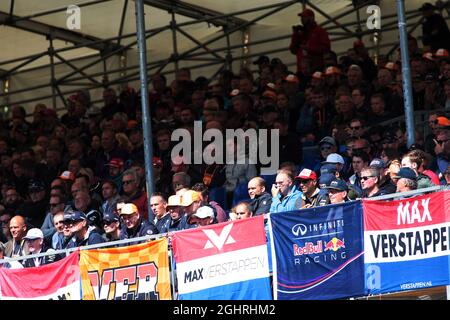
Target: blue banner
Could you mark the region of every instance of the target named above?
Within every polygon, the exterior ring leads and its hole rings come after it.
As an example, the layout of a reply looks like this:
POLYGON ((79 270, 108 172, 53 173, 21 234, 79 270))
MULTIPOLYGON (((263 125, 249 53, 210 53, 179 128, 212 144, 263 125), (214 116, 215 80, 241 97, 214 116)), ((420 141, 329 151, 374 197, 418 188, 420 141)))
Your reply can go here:
POLYGON ((355 201, 342 204, 306 209, 298 211, 271 214, 272 235, 275 253, 274 284, 274 295, 276 299, 283 300, 316 299, 334 299, 364 295, 363 229, 362 222, 362 206, 360 201, 355 201))

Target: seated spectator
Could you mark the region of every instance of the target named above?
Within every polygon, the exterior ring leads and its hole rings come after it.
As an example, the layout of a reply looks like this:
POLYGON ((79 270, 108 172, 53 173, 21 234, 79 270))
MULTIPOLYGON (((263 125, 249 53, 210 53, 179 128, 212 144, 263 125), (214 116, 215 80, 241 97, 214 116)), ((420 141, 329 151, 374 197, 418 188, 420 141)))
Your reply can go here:
POLYGON ((385 194, 385 192, 379 188, 380 178, 380 174, 378 169, 372 167, 368 167, 368 168, 362 170, 361 173, 361 177, 363 193, 363 198, 370 198, 380 196, 385 194))
POLYGON ((103 227, 106 237, 108 241, 113 241, 120 240, 120 220, 118 216, 113 212, 107 212, 103 214, 103 227))
POLYGON ((120 217, 123 221, 123 225, 120 232, 120 239, 128 239, 146 236, 151 235, 158 233, 158 231, 154 225, 154 224, 143 218, 138 208, 135 204, 131 203, 125 203, 123 205, 118 203, 118 210, 120 217))
POLYGON ((155 217, 153 221, 152 221, 157 229, 160 234, 160 230, 166 223, 167 220, 170 220, 170 215, 168 211, 167 210, 167 202, 163 195, 159 193, 155 193, 151 195, 150 202, 151 208, 155 217))
POLYGON ((159 228, 160 233, 164 233, 178 230, 178 227, 184 215, 181 199, 181 196, 175 195, 173 195, 168 198, 167 208, 171 219, 166 221, 164 225, 159 228))
POLYGON ((123 193, 124 199, 126 203, 131 203, 135 204, 139 211, 139 213, 143 219, 151 221, 153 218, 148 216, 148 206, 147 193, 145 192, 139 187, 140 183, 140 179, 136 171, 131 169, 127 169, 123 174, 122 180, 123 186, 123 193))
POLYGON ((56 231, 52 236, 51 241, 51 247, 56 250, 59 249, 63 248, 64 238, 64 211, 58 211, 57 213, 52 216, 53 220, 53 224, 56 231))
POLYGON ((386 165, 382 159, 376 158, 370 162, 369 168, 370 167, 375 168, 379 170, 380 174, 380 181, 379 186, 383 193, 388 194, 395 193, 396 188, 390 177, 387 173, 387 170, 386 165))
POLYGON ((46 196, 46 188, 42 181, 36 180, 30 180, 28 187, 28 193, 31 200, 26 202, 21 206, 20 211, 21 215, 26 219, 26 223, 33 227, 39 227, 43 224, 46 214, 48 203, 48 199, 46 196))
POLYGON ((192 190, 189 190, 181 195, 181 205, 183 208, 184 214, 178 226, 179 230, 188 229, 196 226, 189 224, 190 217, 202 206, 202 201, 200 193, 192 190))
POLYGON ((189 175, 184 172, 178 172, 174 174, 172 178, 172 187, 175 193, 176 192, 183 188, 190 188, 190 179, 189 175))
POLYGON ((22 256, 28 254, 27 249, 23 247, 25 243, 23 239, 27 232, 27 228, 24 217, 20 216, 21 215, 17 215, 10 219, 9 225, 9 229, 12 236, 12 239, 8 241, 5 245, 5 255, 8 257, 17 257, 22 256))
POLYGON ((413 150, 404 155, 401 162, 402 167, 408 167, 412 169, 416 173, 417 177, 417 182, 418 186, 417 189, 428 188, 426 187, 431 187, 434 185, 429 177, 424 175, 418 171, 422 164, 423 160, 423 155, 420 151, 418 152, 417 150, 413 150))
POLYGON ((324 187, 328 190, 328 194, 329 198, 331 204, 336 204, 345 202, 350 201, 347 196, 348 192, 348 187, 344 180, 338 179, 334 179, 328 186, 324 187))
POLYGON ((355 185, 357 188, 362 189, 361 173, 363 169, 367 168, 369 165, 369 159, 368 155, 364 152, 354 152, 353 154, 352 161, 352 165, 354 174, 349 178, 349 180, 350 184, 355 185))
POLYGON ((299 186, 302 192, 301 197, 301 205, 300 209, 309 208, 322 205, 327 205, 328 200, 325 194, 320 194, 320 190, 317 186, 317 176, 315 172, 309 169, 303 169, 300 173, 295 179, 299 181, 299 186))
POLYGON ((203 206, 199 208, 190 216, 189 223, 189 224, 200 227, 205 226, 216 223, 216 222, 212 208, 208 206, 203 206))
POLYGON ((400 169, 396 176, 394 177, 394 181, 396 181, 396 192, 405 192, 418 189, 417 188, 417 177, 415 173, 411 168, 405 167, 400 169))
POLYGON ((45 238, 51 237, 56 231, 53 220, 55 214, 63 210, 64 212, 66 199, 63 198, 59 196, 51 196, 49 202, 50 211, 48 212, 42 225, 40 228, 43 233, 45 238))
POLYGON ((265 191, 265 182, 263 178, 259 177, 255 177, 249 181, 248 186, 248 193, 251 200, 249 204, 251 209, 250 211, 254 213, 255 217, 257 215, 265 214, 270 212, 270 207, 272 202, 272 198, 270 194, 265 191))
POLYGON ((101 243, 105 242, 105 239, 97 232, 95 232, 95 228, 89 226, 89 223, 86 214, 80 211, 67 211, 64 215, 64 223, 68 225, 72 234, 72 241, 69 241, 66 247, 67 248, 79 247, 84 246, 101 243))
POLYGON ((248 203, 243 201, 241 202, 240 202, 231 210, 230 215, 230 220, 232 221, 244 219, 249 218, 253 216, 252 206, 248 203))
MULTIPOLYGON (((24 239, 30 255, 42 253, 54 250, 52 249, 46 249, 44 242, 44 236, 41 230, 37 228, 31 228, 27 233, 24 239)), ((42 257, 28 258, 22 262, 25 268, 32 267, 37 267, 51 263, 59 259, 56 255, 47 255, 42 257)))
POLYGON ((270 210, 271 213, 290 211, 297 210, 301 208, 301 197, 302 193, 298 190, 294 184, 294 177, 292 172, 286 171, 279 171, 276 177, 275 183, 272 187, 271 191, 272 195, 272 202, 270 210))
POLYGON ((114 181, 111 180, 107 180, 102 183, 102 194, 104 201, 101 205, 100 210, 103 214, 109 213, 113 213, 116 209, 117 202, 119 201, 120 197, 118 193, 118 188, 114 181))
POLYGON ((206 186, 202 183, 196 183, 192 188, 192 190, 199 192, 202 200, 203 205, 207 205, 213 208, 217 222, 219 223, 227 221, 228 218, 226 213, 224 210, 217 202, 213 201, 209 201, 209 191, 207 186, 206 186))
POLYGON ((336 140, 332 137, 328 136, 326 136, 318 143, 320 152, 321 160, 319 163, 318 162, 314 168, 314 172, 319 172, 319 169, 321 165, 321 162, 325 161, 329 154, 338 152, 336 140))

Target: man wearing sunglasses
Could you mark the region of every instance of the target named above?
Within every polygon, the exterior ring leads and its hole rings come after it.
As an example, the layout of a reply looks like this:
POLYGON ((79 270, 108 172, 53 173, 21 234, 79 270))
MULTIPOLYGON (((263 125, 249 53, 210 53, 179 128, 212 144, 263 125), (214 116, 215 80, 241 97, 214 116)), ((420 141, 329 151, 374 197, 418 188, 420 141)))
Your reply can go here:
POLYGON ((277 175, 271 190, 272 196, 272 202, 270 210, 271 213, 282 212, 297 210, 301 208, 301 197, 302 193, 297 188, 294 183, 294 177, 292 172, 284 170, 280 170, 277 175))
POLYGON ((73 241, 69 241, 66 248, 78 247, 101 243, 105 242, 105 239, 94 229, 89 227, 88 217, 81 211, 69 211, 64 214, 64 224, 67 224, 70 230, 73 235, 73 241))
POLYGON ((385 194, 385 192, 379 188, 380 178, 380 173, 378 169, 372 167, 368 167, 370 168, 363 169, 361 173, 361 178, 363 193, 363 198, 370 198, 380 196, 385 194))
POLYGON ((321 161, 314 166, 314 170, 312 171, 319 172, 321 166, 321 162, 326 161, 327 158, 329 154, 336 153, 337 151, 337 145, 336 141, 333 137, 329 136, 327 136, 320 140, 319 144, 319 148, 321 159, 321 161))
POLYGON ((326 193, 321 193, 319 188, 317 188, 317 176, 315 172, 309 169, 304 168, 300 173, 295 179, 299 181, 299 187, 302 192, 301 199, 301 209, 305 209, 322 205, 327 204, 328 201, 326 193))
POLYGON ((108 241, 115 241, 120 239, 120 220, 118 216, 113 212, 107 212, 103 214, 103 228, 108 241))
POLYGON ((123 204, 118 204, 118 211, 123 224, 120 234, 120 239, 128 239, 146 236, 156 234, 159 233, 153 223, 143 218, 138 208, 135 204, 131 203, 125 203, 123 204))

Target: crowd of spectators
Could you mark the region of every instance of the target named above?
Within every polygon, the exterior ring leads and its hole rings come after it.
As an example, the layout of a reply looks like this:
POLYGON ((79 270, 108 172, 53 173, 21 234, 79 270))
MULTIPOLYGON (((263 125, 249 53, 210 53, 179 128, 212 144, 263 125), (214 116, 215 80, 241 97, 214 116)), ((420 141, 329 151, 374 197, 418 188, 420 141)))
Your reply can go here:
MULTIPOLYGON (((401 58, 379 56, 376 64, 370 57, 364 43, 359 39, 340 58, 325 44, 320 59, 306 59, 308 50, 297 43, 291 43, 291 51, 298 57, 297 72, 293 72, 277 57, 261 56, 253 62, 254 71, 244 67, 236 73, 226 70, 210 83, 203 75, 192 80, 189 68, 180 68, 170 84, 162 73, 152 75, 149 93, 153 149, 152 167, 155 191, 148 201, 139 92, 128 86, 118 94, 112 87, 104 90, 102 107, 91 104, 89 92, 80 91, 69 97, 67 110, 61 115, 43 104, 36 104, 30 118, 23 106, 12 106, 10 116, 0 119, 0 219, 2 226, 0 234, 0 257, 11 257, 174 231, 270 213, 298 210, 450 183, 450 121, 446 114, 450 111, 450 56, 445 48, 429 51, 419 48, 417 40, 409 35, 410 61, 415 111, 429 111, 428 122, 415 127, 415 144, 407 148, 404 121, 400 120, 387 126, 385 122, 403 114, 401 58), (214 163, 190 164, 180 155, 173 158, 171 152, 176 142, 171 140, 172 132, 180 127, 194 134, 194 121, 201 121, 203 129, 216 129, 223 133, 228 129, 279 129, 279 147, 274 152, 279 155, 280 165, 277 174, 261 176, 261 164, 214 163)), ((59 257, 49 256, 53 259, 27 259, 22 263, 27 267, 49 263, 59 257)), ((309 11, 300 16, 308 23, 315 23, 309 11)), ((236 151, 236 141, 224 146, 226 152, 236 151)), ((200 143, 201 150, 195 150, 192 140, 193 152, 203 152, 208 144, 200 143)), ((301 37, 293 40, 301 43, 301 37)))

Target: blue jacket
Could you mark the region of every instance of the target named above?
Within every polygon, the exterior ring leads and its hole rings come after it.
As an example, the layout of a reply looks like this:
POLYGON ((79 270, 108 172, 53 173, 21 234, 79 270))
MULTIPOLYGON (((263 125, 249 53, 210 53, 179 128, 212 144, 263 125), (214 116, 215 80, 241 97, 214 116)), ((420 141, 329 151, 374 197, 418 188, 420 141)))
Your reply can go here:
POLYGON ((279 192, 276 197, 272 197, 272 203, 270 208, 270 212, 273 213, 290 211, 299 210, 301 207, 302 197, 301 199, 302 192, 298 190, 296 186, 294 186, 288 195, 281 199, 281 196, 279 192))
MULTIPOLYGON (((149 235, 157 234, 159 232, 158 231, 153 223, 143 219, 141 219, 141 221, 139 225, 133 230, 131 230, 127 229, 126 225, 124 224, 121 230, 120 235, 120 240, 141 237, 149 235)), ((130 244, 127 245, 131 245, 131 242, 130 244)))

